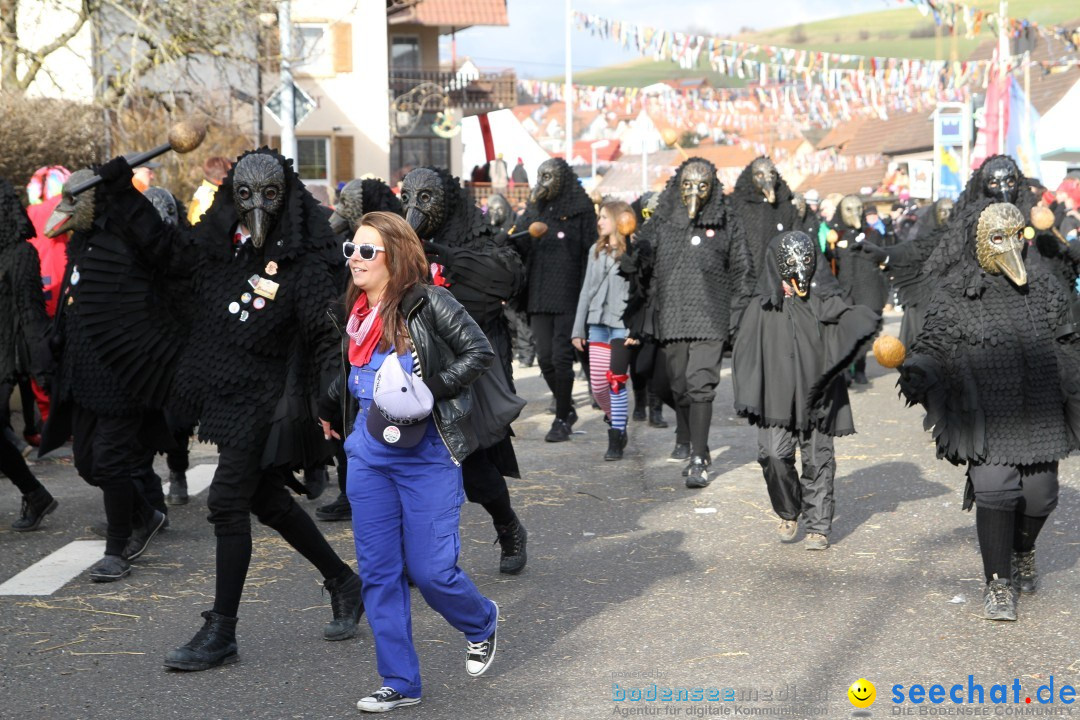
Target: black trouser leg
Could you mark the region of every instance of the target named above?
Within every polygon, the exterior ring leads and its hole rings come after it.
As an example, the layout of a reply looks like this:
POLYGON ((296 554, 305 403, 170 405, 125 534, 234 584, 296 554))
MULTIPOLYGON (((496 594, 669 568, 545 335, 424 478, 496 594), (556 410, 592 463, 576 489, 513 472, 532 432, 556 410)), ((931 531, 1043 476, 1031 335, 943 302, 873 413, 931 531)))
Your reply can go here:
POLYGON ((216 572, 215 599, 213 611, 227 617, 236 617, 252 554, 252 539, 250 534, 222 535, 216 538, 216 572))
POLYGON ((1011 579, 1011 558, 1014 535, 1014 512, 976 505, 976 526, 986 582, 990 582, 995 574, 999 579, 1011 579))
POLYGON ((121 555, 132 532, 132 519, 135 511, 142 513, 147 504, 138 485, 145 470, 149 451, 140 444, 137 438, 142 422, 141 414, 114 416, 101 416, 76 404, 72 411, 73 456, 76 469, 85 481, 102 489, 107 523, 106 555, 121 555))
POLYGON ((1050 514, 1057 506, 1059 493, 1058 470, 1057 462, 1021 467, 1020 472, 1023 495, 1018 504, 1015 513, 1013 549, 1020 552, 1029 552, 1034 549, 1037 538, 1050 514))
POLYGON ((758 461, 762 468, 772 506, 777 515, 785 520, 797 520, 803 506, 802 487, 795 466, 795 456, 796 442, 793 434, 782 428, 758 428, 758 461))
POLYGON ((508 490, 495 498, 481 505, 488 513, 491 517, 493 524, 497 526, 509 526, 518 518, 512 508, 508 490))
POLYGON ((469 502, 478 503, 486 508, 486 504, 504 496, 509 497, 508 487, 505 478, 492 460, 488 451, 484 449, 478 449, 466 457, 461 465, 464 491, 469 502))
POLYGON ((709 459, 710 452, 708 443, 713 409, 712 402, 693 402, 689 408, 689 416, 691 451, 691 455, 709 459))
POLYGON ((548 314, 532 314, 529 319, 536 347, 537 359, 542 376, 549 389, 554 395, 556 391, 556 374, 552 351, 554 325, 553 321, 555 316, 548 314))
POLYGON ((18 381, 18 386, 22 408, 24 428, 24 435, 35 435, 40 433, 40 427, 38 421, 38 412, 35 393, 34 394, 31 382, 27 377, 18 381))
POLYGON ((676 444, 691 444, 690 423, 690 406, 677 405, 675 409, 676 413, 676 444))
POLYGON ((339 490, 343 496, 346 492, 347 468, 347 457, 342 440, 334 440, 335 448, 335 460, 337 477, 339 490))
POLYGON ((189 468, 189 450, 190 438, 192 434, 192 428, 185 428, 174 433, 173 438, 177 448, 166 453, 167 466, 170 472, 179 473, 185 473, 189 468))
POLYGON ((9 441, 4 435, 0 433, 0 474, 7 476, 24 496, 43 488, 42 484, 36 478, 30 469, 18 448, 9 441))
POLYGON ((834 489, 835 465, 833 437, 814 431, 810 435, 799 440, 802 470, 800 481, 802 488, 804 527, 805 531, 828 536, 831 531, 831 525, 834 514, 834 489))
POLYGON ((255 511, 260 520, 279 533, 285 541, 304 557, 327 579, 335 578, 351 570, 329 544, 310 516, 289 496, 291 507, 287 512, 264 520, 258 511, 258 502, 256 498, 255 511))

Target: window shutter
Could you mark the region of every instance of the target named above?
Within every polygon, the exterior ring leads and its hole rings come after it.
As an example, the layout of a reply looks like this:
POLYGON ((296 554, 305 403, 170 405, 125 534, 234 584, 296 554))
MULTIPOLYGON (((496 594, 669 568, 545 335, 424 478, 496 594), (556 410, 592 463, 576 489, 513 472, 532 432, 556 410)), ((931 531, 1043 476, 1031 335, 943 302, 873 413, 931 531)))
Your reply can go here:
POLYGON ((351 73, 353 69, 352 48, 352 24, 340 22, 332 25, 331 29, 333 50, 333 69, 335 73, 351 73))
POLYGON ((338 135, 333 138, 333 175, 335 183, 346 182, 354 179, 354 138, 350 136, 344 136, 338 135))

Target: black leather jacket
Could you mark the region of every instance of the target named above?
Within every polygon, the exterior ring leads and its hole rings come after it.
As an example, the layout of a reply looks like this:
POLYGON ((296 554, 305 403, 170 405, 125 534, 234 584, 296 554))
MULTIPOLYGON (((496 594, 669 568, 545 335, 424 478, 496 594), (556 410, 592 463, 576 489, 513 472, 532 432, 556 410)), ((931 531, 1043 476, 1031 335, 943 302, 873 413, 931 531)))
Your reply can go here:
MULTIPOLYGON (((468 386, 487 370, 494 358, 494 353, 484 333, 447 289, 429 285, 416 285, 405 294, 401 306, 406 312, 406 325, 420 364, 420 371, 436 402, 433 414, 439 434, 457 465, 478 446, 476 435, 468 419, 472 406, 472 394, 468 386)), ((328 389, 327 394, 320 404, 320 417, 330 420, 329 414, 339 412, 345 385, 344 376, 338 375, 328 389)))

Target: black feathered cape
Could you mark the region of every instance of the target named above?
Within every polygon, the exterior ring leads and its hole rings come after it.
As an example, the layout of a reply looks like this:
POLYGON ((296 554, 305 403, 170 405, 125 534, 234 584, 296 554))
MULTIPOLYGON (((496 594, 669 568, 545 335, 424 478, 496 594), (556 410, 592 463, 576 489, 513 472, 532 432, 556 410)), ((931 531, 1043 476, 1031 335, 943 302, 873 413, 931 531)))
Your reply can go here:
POLYGON ((841 299, 828 273, 816 274, 807 298, 785 297, 774 257, 778 242, 772 242, 767 249, 755 292, 743 315, 734 344, 732 360, 735 410, 753 425, 760 427, 778 427, 804 435, 814 430, 830 436, 844 436, 855 432, 843 371, 880 329, 881 316, 864 306, 848 304, 841 299))

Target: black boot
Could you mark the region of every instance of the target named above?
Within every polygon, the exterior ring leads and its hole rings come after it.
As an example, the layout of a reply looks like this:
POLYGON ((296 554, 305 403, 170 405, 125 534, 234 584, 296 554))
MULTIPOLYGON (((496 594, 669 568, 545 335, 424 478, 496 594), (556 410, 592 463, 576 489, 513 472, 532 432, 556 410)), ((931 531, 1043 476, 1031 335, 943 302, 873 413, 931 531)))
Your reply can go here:
POLYGON ((332 503, 316 508, 315 515, 317 519, 325 521, 346 521, 351 520, 352 514, 351 505, 346 494, 343 491, 332 503))
POLYGON ((650 427, 657 428, 668 428, 669 424, 663 416, 663 412, 662 407, 650 408, 648 418, 648 423, 650 427))
POLYGON ((43 486, 36 490, 23 496, 20 517, 10 525, 13 531, 20 532, 32 531, 38 529, 45 516, 54 511, 59 504, 43 486))
POLYGON ((501 546, 500 573, 513 575, 521 572, 525 567, 527 560, 526 546, 527 542, 527 530, 516 517, 511 525, 495 525, 498 535, 497 541, 501 546))
POLYGON ((238 662, 238 649, 236 639, 236 630, 237 618, 224 616, 212 611, 204 611, 201 615, 205 620, 205 624, 186 645, 168 652, 164 660, 165 667, 185 671, 200 671, 223 665, 238 662))
POLYGON ((335 641, 348 639, 356 636, 359 619, 364 609, 361 593, 362 587, 359 577, 351 570, 344 576, 324 581, 324 588, 331 593, 331 602, 333 613, 333 620, 324 627, 324 640, 335 641))
POLYGON ((607 461, 622 460, 624 449, 627 443, 628 438, 626 430, 620 430, 612 428, 608 430, 609 442, 608 448, 603 459, 607 461))
POLYGON ((166 503, 171 506, 178 506, 187 504, 189 500, 187 481, 185 471, 170 471, 169 476, 169 486, 168 493, 166 497, 166 503))
POLYGON ((152 508, 149 508, 133 529, 132 534, 123 552, 124 560, 133 561, 142 555, 158 532, 166 526, 167 518, 164 514, 152 508))
POLYGON ((304 469, 304 484, 308 499, 314 500, 321 496, 329 484, 329 478, 326 466, 322 465, 315 467, 304 469))
POLYGON ((1033 547, 1030 551, 1024 552, 1014 550, 1012 554, 1012 571, 1011 580, 1013 588, 1019 593, 1030 594, 1035 593, 1038 587, 1039 576, 1035 560, 1035 550, 1033 547))
POLYGON ((856 385, 864 385, 868 384, 868 379, 866 375, 866 357, 864 356, 855 361, 854 366, 853 380, 856 385))

